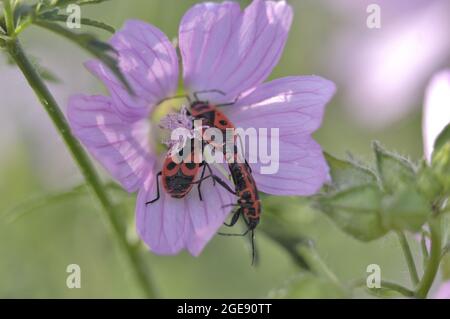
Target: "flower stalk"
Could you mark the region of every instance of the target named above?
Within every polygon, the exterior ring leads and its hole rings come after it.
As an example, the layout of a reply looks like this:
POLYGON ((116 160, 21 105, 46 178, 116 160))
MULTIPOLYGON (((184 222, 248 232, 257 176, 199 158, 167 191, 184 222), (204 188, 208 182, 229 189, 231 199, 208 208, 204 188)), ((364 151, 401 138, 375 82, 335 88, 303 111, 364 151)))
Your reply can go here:
MULTIPOLYGON (((411 290, 397 283, 384 280, 381 280, 380 284, 380 288, 387 289, 394 291, 406 297, 414 297, 414 291, 411 290)), ((376 292, 377 288, 368 288, 367 286, 367 282, 366 278, 362 278, 352 282, 349 287, 355 288, 364 287, 368 289, 369 291, 372 290, 376 292)))
POLYGON ((343 288, 344 286, 338 278, 330 269, 326 264, 320 257, 317 252, 314 248, 311 243, 307 244, 299 244, 297 248, 299 255, 303 257, 308 265, 312 268, 311 270, 318 275, 326 278, 338 287, 343 288))
POLYGON ((424 274, 419 284, 415 293, 416 297, 421 298, 426 298, 431 287, 437 274, 439 267, 441 259, 441 248, 442 244, 440 219, 439 217, 435 217, 430 220, 429 225, 430 230, 431 246, 429 257, 426 265, 424 274))
POLYGON ((403 252, 406 260, 409 272, 413 286, 417 286, 419 282, 419 278, 416 267, 414 259, 408 242, 406 236, 403 232, 399 231, 397 233, 400 243, 403 252))
POLYGON ((4 14, 7 32, 9 34, 13 34, 14 32, 14 24, 13 13, 10 1, 3 1, 4 5, 4 14))
POLYGON ((395 291, 405 296, 406 297, 412 297, 414 296, 414 292, 407 288, 403 287, 403 286, 396 283, 381 280, 381 287, 395 291))
MULTIPOLYGON (((84 150, 72 134, 64 115, 54 98, 22 48, 17 38, 7 42, 7 49, 10 55, 20 69, 39 100, 45 109, 63 139, 91 189, 101 206, 102 217, 116 241, 127 267, 130 271, 140 289, 145 297, 150 298, 154 298, 156 294, 155 290, 142 265, 139 260, 138 251, 128 243, 125 233, 121 228, 121 223, 114 205, 106 192, 98 175, 95 170, 93 165, 84 150)), ((8 33, 14 32, 11 28, 12 19, 7 17, 8 33)), ((5 1, 5 12, 8 13, 9 2, 5 1)))

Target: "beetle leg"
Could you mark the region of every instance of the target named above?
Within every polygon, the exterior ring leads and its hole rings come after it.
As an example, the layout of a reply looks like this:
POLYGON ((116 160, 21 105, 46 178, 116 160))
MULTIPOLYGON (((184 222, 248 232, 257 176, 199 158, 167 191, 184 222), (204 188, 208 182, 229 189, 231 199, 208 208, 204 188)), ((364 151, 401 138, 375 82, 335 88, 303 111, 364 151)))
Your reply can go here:
MULTIPOLYGON (((252 253, 252 260, 251 265, 253 266, 255 265, 257 261, 256 256, 255 237, 254 228, 250 228, 249 222, 245 217, 243 214, 243 218, 245 222, 248 227, 246 231, 245 232, 241 234, 225 233, 218 232, 219 235, 226 236, 237 236, 241 237, 242 236, 246 236, 250 231, 251 233, 251 237, 250 237, 252 253)), ((234 225, 237 221, 241 213, 241 209, 239 209, 239 210, 235 212, 231 220, 230 224, 223 223, 225 224, 223 225, 230 227, 234 225)))
POLYGON ((233 194, 233 195, 237 195, 237 193, 233 190, 221 179, 215 175, 211 175, 211 177, 215 180, 224 188, 229 192, 233 194))
POLYGON ((248 234, 251 229, 249 227, 245 232, 241 234, 225 233, 218 232, 219 235, 226 236, 241 236, 239 237, 246 236, 248 234))
POLYGON ((167 101, 175 99, 180 99, 184 98, 188 100, 189 104, 193 103, 192 102, 189 96, 190 95, 185 94, 183 95, 177 95, 170 97, 165 98, 159 101, 158 100, 157 106, 167 101))
POLYGON ((239 100, 240 99, 240 95, 238 95, 234 100, 233 102, 225 103, 216 105, 218 106, 218 107, 229 106, 236 104, 239 100))
MULTIPOLYGON (((204 179, 205 170, 207 167, 211 175, 213 175, 211 168, 208 163, 204 162, 200 165, 204 167, 203 168, 201 176, 198 185, 198 191, 200 200, 203 201, 201 191, 201 186, 202 182, 205 178, 204 179)), ((213 184, 215 187, 216 182, 215 178, 214 180, 213 178, 213 184)))
POLYGON ((251 240, 252 256, 252 261, 251 265, 253 266, 257 263, 256 256, 255 240, 254 229, 252 229, 251 232, 251 240))
MULTIPOLYGON (((201 182, 199 182, 197 187, 200 201, 203 201, 201 191, 201 182)), ((204 165, 202 172, 200 180, 202 181, 204 180, 205 168, 206 168, 204 165)))
POLYGON ((234 204, 230 204, 224 205, 220 208, 235 207, 242 206, 236 203, 232 203, 234 204))
POLYGON ((213 180, 217 181, 221 186, 229 192, 233 194, 233 195, 237 195, 235 191, 234 191, 221 179, 218 176, 214 175, 209 175, 200 179, 195 182, 190 183, 193 184, 198 184, 205 180, 209 178, 213 178, 213 180))
POLYGON ((236 211, 233 215, 229 224, 225 223, 223 223, 225 226, 230 227, 234 226, 237 222, 240 216, 241 212, 240 208, 239 210, 236 211))
POLYGON ((156 198, 148 202, 146 202, 146 205, 156 202, 160 197, 160 191, 159 182, 159 178, 162 174, 161 170, 156 176, 157 193, 157 194, 156 198))
POLYGON ((217 93, 225 96, 226 95, 223 91, 216 89, 213 89, 209 90, 203 90, 194 92, 193 95, 196 100, 196 101, 200 101, 198 94, 209 93, 217 93))
MULTIPOLYGON (((250 228, 249 222, 245 216, 246 215, 242 215, 244 221, 248 227, 246 231, 245 232, 241 234, 223 233, 218 233, 219 235, 230 236, 245 236, 249 233, 248 232, 253 230, 254 229, 250 228)), ((239 215, 241 210, 242 209, 239 209, 235 214, 239 212, 239 215)), ((232 220, 233 222, 233 217, 232 220)))

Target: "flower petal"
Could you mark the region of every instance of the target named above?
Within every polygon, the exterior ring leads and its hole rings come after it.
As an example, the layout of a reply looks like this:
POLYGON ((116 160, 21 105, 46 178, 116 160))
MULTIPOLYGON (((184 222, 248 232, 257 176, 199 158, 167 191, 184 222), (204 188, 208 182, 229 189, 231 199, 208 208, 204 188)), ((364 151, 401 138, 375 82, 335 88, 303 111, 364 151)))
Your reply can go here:
POLYGON ((284 1, 278 2, 256 0, 241 13, 238 3, 232 2, 225 2, 221 4, 209 3, 198 4, 188 11, 181 21, 179 35, 179 43, 183 61, 183 70, 185 85, 192 92, 211 89, 222 90, 228 96, 209 95, 208 99, 215 102, 232 100, 239 94, 263 82, 278 62, 283 50, 291 24, 293 15, 291 7, 284 1))
POLYGON ((423 130, 424 152, 427 160, 430 164, 434 146, 434 144, 436 139, 444 128, 450 123, 450 69, 446 69, 434 75, 427 89, 423 114, 423 130))
POLYGON ((69 122, 74 135, 79 139, 90 152, 105 168, 127 191, 132 192, 137 190, 148 175, 152 173, 155 160, 149 151, 149 126, 146 120, 139 121, 132 124, 124 122, 114 111, 112 107, 113 103, 110 97, 77 95, 71 97, 69 101, 67 113, 69 122))
POLYGON ((279 195, 311 195, 317 192, 328 179, 328 167, 322 153, 321 147, 309 135, 320 127, 325 107, 335 91, 334 83, 317 76, 300 76, 283 78, 263 84, 248 93, 233 106, 223 109, 227 115, 236 127, 246 129, 252 128, 259 129, 268 128, 268 136, 263 135, 258 137, 258 142, 261 150, 262 145, 267 145, 268 155, 277 150, 271 149, 272 137, 270 129, 279 128, 279 160, 273 159, 272 164, 278 163, 278 170, 272 174, 264 173, 261 167, 268 167, 268 163, 261 163, 261 155, 256 163, 250 160, 257 185, 260 190, 267 193, 279 195))
POLYGON ((223 109, 236 126, 244 127, 267 128, 275 127, 274 122, 280 130, 280 137, 292 135, 309 135, 320 127, 324 113, 325 107, 335 92, 335 85, 330 81, 317 76, 297 76, 293 77, 286 77, 262 84, 237 101, 235 105, 223 109))
POLYGON ((99 61, 95 60, 86 63, 86 67, 106 84, 114 101, 114 106, 124 119, 135 121, 147 116, 152 107, 164 98, 175 92, 178 84, 178 61, 175 49, 167 37, 157 28, 144 22, 136 20, 128 20, 122 29, 116 32, 109 42, 119 54, 119 67, 135 93, 135 96, 131 96, 122 84, 108 68, 99 61))
MULTIPOLYGON (((264 164, 259 161, 256 163, 251 163, 252 171, 258 189, 263 192, 276 195, 290 195, 309 196, 317 193, 324 184, 329 181, 329 169, 325 159, 320 145, 309 136, 295 138, 295 141, 289 140, 292 138, 280 139, 279 144, 279 160, 264 164), (269 165, 273 165, 273 173, 269 173, 269 165), (266 171, 262 170, 263 166, 266 171)), ((259 138, 260 144, 264 138, 259 138)), ((270 138, 266 145, 270 145, 270 138)))
POLYGON ((176 199, 169 196, 164 190, 160 181, 160 198, 155 202, 146 206, 146 202, 153 200, 157 193, 155 176, 149 177, 139 192, 136 205, 136 225, 138 234, 154 253, 165 255, 176 254, 183 249, 187 249, 193 256, 198 256, 208 242, 222 225, 226 217, 230 212, 230 208, 221 207, 236 202, 236 198, 218 184, 214 186, 210 179, 203 181, 201 188, 204 201, 200 201, 196 186, 184 199, 176 199))

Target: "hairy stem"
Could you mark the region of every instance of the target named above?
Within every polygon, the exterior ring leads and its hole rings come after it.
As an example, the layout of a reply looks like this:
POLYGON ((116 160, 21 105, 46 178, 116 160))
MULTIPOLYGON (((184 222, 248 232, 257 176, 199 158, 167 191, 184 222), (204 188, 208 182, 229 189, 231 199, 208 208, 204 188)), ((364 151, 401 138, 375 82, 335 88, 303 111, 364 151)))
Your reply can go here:
POLYGON ((106 223, 119 248, 128 269, 145 297, 152 298, 156 296, 155 290, 150 278, 147 275, 138 255, 138 251, 130 245, 126 238, 125 233, 121 228, 120 220, 113 204, 105 190, 92 164, 84 150, 71 133, 70 129, 64 115, 52 95, 26 55, 17 39, 7 43, 8 51, 13 59, 20 69, 56 127, 80 169, 87 182, 102 208, 101 210, 103 219, 106 223))
POLYGON ((441 249, 442 243, 441 236, 441 232, 440 217, 435 217, 430 220, 429 224, 431 241, 431 247, 429 257, 426 265, 424 274, 417 288, 416 293, 417 298, 426 298, 435 278, 438 271, 441 258, 441 249))
POLYGON ((406 236, 403 232, 399 231, 397 233, 400 243, 402 249, 406 260, 409 271, 410 277, 414 287, 415 286, 419 283, 419 278, 416 267, 414 259, 408 242, 406 236))

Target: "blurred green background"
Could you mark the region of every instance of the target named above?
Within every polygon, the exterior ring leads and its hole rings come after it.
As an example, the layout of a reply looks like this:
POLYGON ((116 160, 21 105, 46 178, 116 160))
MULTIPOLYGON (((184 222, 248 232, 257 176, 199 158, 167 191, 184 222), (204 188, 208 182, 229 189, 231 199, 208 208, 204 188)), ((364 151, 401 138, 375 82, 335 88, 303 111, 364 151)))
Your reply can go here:
MULTIPOLYGON (((140 297, 139 293, 120 262, 120 257, 101 220, 96 202, 83 192, 48 202, 42 196, 68 190, 81 183, 82 179, 42 108, 31 93, 18 71, 1 60, 0 68, 0 207, 0 298, 29 297, 37 298, 94 297, 140 297), (74 263, 80 265, 82 273, 82 289, 68 289, 66 285, 66 266, 74 263), (13 221, 10 217, 21 215, 13 221)), ((315 136, 326 151, 343 158, 347 151, 363 159, 372 159, 370 143, 374 139, 416 160, 422 158, 421 107, 426 84, 432 73, 448 62, 448 51, 438 59, 428 54, 426 71, 421 68, 412 84, 399 74, 398 81, 406 83, 400 88, 408 94, 408 100, 388 99, 375 110, 383 113, 384 109, 405 108, 401 115, 373 126, 354 116, 354 108, 366 108, 365 102, 355 106, 355 100, 349 99, 347 93, 365 89, 358 87, 365 84, 347 75, 359 66, 351 64, 353 58, 345 50, 357 55, 372 41, 393 34, 405 16, 417 14, 439 1, 417 1, 417 8, 406 12, 400 7, 386 8, 387 15, 381 30, 368 30, 365 24, 367 15, 364 5, 355 7, 330 1, 299 0, 290 2, 295 10, 294 21, 286 49, 271 78, 301 74, 319 74, 336 82, 339 91, 328 107, 323 126, 315 136), (337 40, 350 37, 354 47, 337 40)), ((156 256, 149 252, 142 252, 161 297, 190 298, 264 298, 301 272, 286 252, 262 232, 257 232, 257 244, 260 261, 257 267, 250 267, 251 258, 247 240, 215 236, 198 259, 185 253, 176 256, 156 256)), ((383 278, 408 284, 408 273, 397 239, 391 235, 367 244, 356 241, 342 232, 321 213, 313 210, 302 200, 294 198, 265 198, 263 214, 283 214, 294 225, 296 233, 313 239, 322 258, 343 282, 365 276, 367 265, 375 263, 381 265, 383 278)), ((49 85, 60 105, 65 107, 68 95, 78 92, 104 92, 104 88, 82 68, 82 62, 89 58, 84 52, 61 38, 32 27, 23 34, 22 40, 26 48, 61 79, 61 83, 49 85)), ((178 23, 186 10, 198 1, 184 0, 113 0, 97 6, 83 7, 82 14, 108 23, 119 28, 126 19, 137 18, 156 25, 171 38, 177 37, 178 23)), ((130 224, 129 235, 133 238, 134 197, 112 190, 117 202, 121 204, 123 216, 130 224)), ((317 292, 305 285, 302 297, 327 296, 325 292, 317 292)), ((368 59, 365 68, 356 69, 361 78, 368 76, 374 64, 368 59)), ((106 40, 109 34, 98 32, 99 37, 106 40)), ((362 290, 355 293, 359 297, 368 297, 362 290)), ((418 246, 412 242, 416 254, 418 246)), ((262 217, 262 224, 269 222, 262 217)), ((384 95, 382 90, 374 94, 384 95)))

